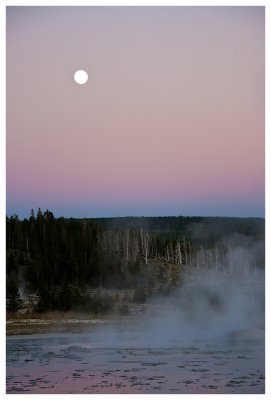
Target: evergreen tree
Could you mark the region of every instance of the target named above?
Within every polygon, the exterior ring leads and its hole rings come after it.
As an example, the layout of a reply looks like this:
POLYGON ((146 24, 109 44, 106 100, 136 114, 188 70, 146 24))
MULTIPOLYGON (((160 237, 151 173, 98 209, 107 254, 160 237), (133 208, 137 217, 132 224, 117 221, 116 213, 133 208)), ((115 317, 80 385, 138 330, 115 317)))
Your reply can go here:
POLYGON ((39 299, 38 303, 36 307, 36 311, 40 312, 44 312, 49 310, 53 308, 54 300, 54 295, 46 283, 46 282, 41 281, 39 287, 38 291, 39 299))
POLYGON ((6 298, 7 298, 6 302, 6 306, 7 312, 16 312, 22 308, 22 301, 19 292, 18 285, 16 279, 14 276, 15 275, 11 275, 7 277, 6 290, 6 298))
POLYGON ((8 276, 14 275, 14 277, 17 273, 17 269, 18 269, 13 250, 9 250, 7 251, 6 260, 6 272, 8 276))
POLYGON ((71 289, 66 278, 64 280, 61 285, 56 301, 56 305, 59 310, 66 311, 70 310, 72 306, 73 294, 71 289))
POLYGON ((29 221, 35 221, 35 217, 34 210, 32 207, 30 214, 29 221))

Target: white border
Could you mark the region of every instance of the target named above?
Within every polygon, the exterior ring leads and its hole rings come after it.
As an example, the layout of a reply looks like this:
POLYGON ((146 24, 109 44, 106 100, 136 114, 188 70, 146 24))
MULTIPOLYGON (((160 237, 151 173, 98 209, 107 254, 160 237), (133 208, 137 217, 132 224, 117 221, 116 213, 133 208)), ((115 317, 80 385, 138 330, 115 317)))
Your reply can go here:
POLYGON ((31 0, 27 1, 19 0, 4 0, 4 6, 73 6, 142 6, 211 6, 266 6, 268 1, 260 0, 243 0, 239 1, 229 0, 224 1, 214 0, 205 1, 203 0, 185 0, 187 1, 177 0, 160 1, 154 0, 109 0, 105 1, 101 0, 80 0, 76 1, 72 0, 31 0))
POLYGON ((5 60, 6 60, 5 41, 6 36, 5 31, 5 9, 1 4, 0 9, 0 60, 1 58, 0 67, 0 94, 1 92, 0 101, 0 257, 1 273, 0 277, 1 285, 0 289, 1 299, 0 304, 2 305, 0 309, 1 334, 0 349, 1 368, 0 375, 3 379, 3 384, 1 378, 0 394, 5 393, 5 387, 6 365, 1 363, 5 362, 5 284, 5 232, 6 220, 5 222, 6 205, 5 201, 6 197, 6 134, 5 136, 6 128, 6 123, 5 100, 6 88, 5 69, 6 65, 5 60))
POLYGON ((271 279, 270 270, 271 257, 270 246, 269 244, 271 239, 270 234, 270 206, 271 202, 270 181, 270 160, 269 158, 271 153, 270 132, 271 125, 270 120, 270 100, 271 86, 270 73, 271 69, 270 50, 271 28, 271 7, 270 4, 265 6, 265 34, 265 75, 266 79, 265 84, 265 155, 265 212, 266 229, 265 246, 266 250, 265 275, 265 303, 266 307, 265 314, 266 323, 265 330, 266 344, 265 348, 266 362, 266 393, 270 398, 271 390, 271 386, 270 382, 271 378, 270 367, 270 357, 271 351, 270 340, 271 336, 270 321, 270 304, 271 298, 268 285, 271 279))
MULTIPOLYGON (((5 200, 6 186, 6 179, 5 175, 6 167, 6 122, 5 99, 6 95, 5 84, 5 61, 6 57, 5 44, 5 18, 6 6, 179 6, 265 6, 266 14, 266 47, 266 151, 266 257, 266 283, 270 282, 269 264, 270 262, 270 252, 267 244, 270 243, 270 216, 269 205, 271 201, 269 180, 270 182, 270 162, 268 162, 268 155, 270 155, 270 130, 271 126, 270 119, 270 88, 270 73, 271 69, 270 54, 271 20, 271 5, 266 1, 206 1, 171 1, 139 0, 135 1, 129 0, 110 1, 94 0, 76 1, 68 0, 64 1, 54 0, 46 0, 48 1, 37 0, 23 1, 3 0, 0 5, 0 90, 1 95, 0 100, 0 192, 0 215, 1 221, 0 238, 1 276, 1 285, 0 289, 1 299, 0 317, 2 338, 1 336, 0 346, 1 368, 0 394, 5 396, 6 388, 5 379, 6 375, 5 360, 5 271, 5 229, 6 204, 5 200)), ((270 398, 271 393, 270 378, 270 360, 269 356, 271 349, 267 339, 271 337, 270 320, 270 296, 267 289, 266 291, 266 391, 265 395, 246 395, 253 399, 266 397, 270 398)), ((231 399, 240 395, 226 395, 212 395, 212 399, 223 396, 223 399, 231 399)), ((191 398, 209 399, 211 395, 205 395, 187 395, 191 398)), ((110 396, 119 396, 117 395, 95 395, 91 394, 91 397, 95 397, 99 399, 110 396)), ((47 398, 57 397, 57 395, 42 395, 42 398, 47 398)), ((18 399, 17 395, 8 394, 8 399, 14 398, 18 399)), ((125 395, 125 397, 139 396, 147 398, 146 395, 125 395)), ((30 399, 34 399, 41 396, 32 394, 30 399)), ((76 399, 78 395, 69 395, 76 399)))

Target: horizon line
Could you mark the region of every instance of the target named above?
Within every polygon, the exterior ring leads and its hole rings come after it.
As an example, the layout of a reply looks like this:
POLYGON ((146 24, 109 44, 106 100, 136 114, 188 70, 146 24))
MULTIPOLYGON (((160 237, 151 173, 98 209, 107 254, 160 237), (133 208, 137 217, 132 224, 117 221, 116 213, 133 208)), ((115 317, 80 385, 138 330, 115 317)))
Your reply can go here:
MULTIPOLYGON (((233 216, 213 215, 201 215, 197 214, 193 215, 180 215, 182 214, 176 215, 131 215, 119 216, 121 215, 113 216, 75 216, 69 215, 71 216, 67 216, 62 215, 56 216, 54 212, 48 209, 46 209, 43 213, 46 211, 53 212, 54 218, 59 219, 57 218, 72 219, 112 219, 123 218, 121 219, 130 218, 224 218, 247 219, 265 219, 265 215, 263 216, 233 216)), ((6 217, 9 218, 16 215, 20 220, 29 219, 30 213, 28 217, 22 217, 15 212, 8 215, 6 212, 6 217)), ((35 215, 38 213, 36 211, 35 215)))

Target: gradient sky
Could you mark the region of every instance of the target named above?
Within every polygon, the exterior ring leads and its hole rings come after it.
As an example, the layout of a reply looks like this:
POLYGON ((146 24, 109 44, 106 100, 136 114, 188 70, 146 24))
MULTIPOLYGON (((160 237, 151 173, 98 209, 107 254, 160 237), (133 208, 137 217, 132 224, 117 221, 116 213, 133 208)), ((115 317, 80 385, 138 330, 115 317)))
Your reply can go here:
POLYGON ((7 214, 16 213, 21 217, 29 216, 31 208, 50 209, 57 216, 68 216, 181 215, 264 216, 264 7, 63 7, 7 7, 7 214), (89 79, 86 85, 77 85, 72 78, 77 68, 88 71, 89 79))

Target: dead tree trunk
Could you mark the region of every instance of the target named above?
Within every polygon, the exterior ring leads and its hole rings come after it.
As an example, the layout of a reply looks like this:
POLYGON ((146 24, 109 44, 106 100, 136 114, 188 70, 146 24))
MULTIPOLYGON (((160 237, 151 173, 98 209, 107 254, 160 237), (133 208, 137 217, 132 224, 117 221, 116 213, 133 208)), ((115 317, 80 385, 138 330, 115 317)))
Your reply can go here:
POLYGON ((216 245, 215 250, 215 268, 217 272, 218 269, 218 250, 216 245))
POLYGON ((182 264, 182 256, 181 249, 180 240, 178 240, 176 244, 176 263, 178 264, 182 264))
POLYGON ((26 239, 26 245, 27 257, 28 261, 30 259, 29 250, 29 240, 28 235, 26 239))
POLYGON ((129 230, 127 230, 126 233, 126 266, 128 265, 129 255, 129 230))
POLYGON ((149 242, 148 237, 148 232, 146 232, 146 235, 145 233, 143 240, 144 238, 144 252, 145 264, 148 264, 148 254, 149 256, 148 249, 149 242))

